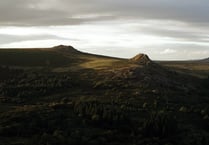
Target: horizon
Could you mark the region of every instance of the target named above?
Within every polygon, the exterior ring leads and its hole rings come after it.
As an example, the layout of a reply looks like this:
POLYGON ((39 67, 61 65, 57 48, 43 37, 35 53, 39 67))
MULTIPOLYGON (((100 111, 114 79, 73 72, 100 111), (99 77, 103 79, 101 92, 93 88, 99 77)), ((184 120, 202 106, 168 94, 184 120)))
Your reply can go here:
POLYGON ((59 45, 70 45, 80 51, 95 54, 121 58, 130 58, 139 53, 144 53, 154 60, 194 60, 208 58, 209 54, 209 2, 202 0, 198 1, 192 0, 187 0, 179 2, 164 0, 155 1, 153 0, 143 0, 139 1, 135 0, 126 1, 114 0, 116 1, 104 0, 91 0, 87 2, 79 0, 33 0, 29 1, 23 0, 9 0, 5 1, 0 1, 0 48, 47 48, 59 45))
POLYGON ((183 61, 187 62, 185 61, 199 61, 209 59, 209 57, 207 57, 196 59, 172 59, 168 60, 164 59, 160 60, 162 59, 153 59, 149 57, 150 56, 144 53, 138 53, 133 56, 129 57, 120 57, 108 55, 104 55, 95 53, 91 53, 83 51, 81 51, 77 49, 71 45, 65 45, 59 44, 61 45, 57 45, 52 47, 40 47, 32 48, 34 47, 28 48, 0 48, 0 50, 35 50, 35 49, 39 50, 43 49, 45 50, 55 48, 60 46, 65 47, 73 47, 73 49, 82 53, 86 53, 87 54, 101 56, 119 59, 127 59, 127 60, 131 59, 140 54, 144 54, 148 56, 150 60, 155 61, 169 61, 167 62, 171 61, 176 62, 180 61, 179 62, 183 61))

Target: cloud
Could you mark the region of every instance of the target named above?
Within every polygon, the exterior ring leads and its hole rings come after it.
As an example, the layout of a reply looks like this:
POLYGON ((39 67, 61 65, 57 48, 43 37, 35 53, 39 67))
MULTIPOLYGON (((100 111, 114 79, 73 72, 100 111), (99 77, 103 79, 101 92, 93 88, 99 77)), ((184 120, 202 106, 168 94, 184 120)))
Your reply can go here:
POLYGON ((0 25, 5 26, 13 25, 20 26, 22 25, 27 26, 60 25, 72 25, 84 23, 94 21, 102 20, 135 19, 144 19, 171 20, 180 21, 192 24, 207 25, 209 21, 208 12, 209 14, 209 1, 203 0, 196 1, 196 0, 173 1, 169 0, 131 0, 127 1, 115 0, 90 0, 86 1, 80 0, 21 0, 7 0, 5 1, 0 1, 0 25), (98 16, 95 18, 90 17, 82 18, 75 18, 75 16, 82 15, 96 15, 98 16), (104 16, 104 14, 108 14, 108 16, 104 16))
POLYGON ((175 41, 184 42, 191 42, 196 43, 194 42, 200 43, 198 42, 204 43, 208 43, 209 41, 209 37, 208 32, 209 34, 209 28, 204 28, 196 26, 191 26, 186 23, 181 22, 172 20, 168 21, 162 20, 141 20, 137 22, 136 21, 131 25, 127 31, 128 33, 128 31, 132 33, 141 33, 154 36, 159 36, 163 38, 171 38, 177 40, 175 41))
POLYGON ((183 44, 175 43, 173 44, 164 44, 160 45, 150 46, 150 49, 147 49, 145 53, 149 54, 150 58, 154 59, 155 60, 190 60, 207 58, 209 55, 209 44, 208 46, 204 46, 196 44, 183 44))
POLYGON ((209 1, 205 0, 185 0, 181 1, 163 0, 87 0, 89 1, 81 0, 0 0, 0 47, 28 47, 32 46, 41 47, 46 47, 54 45, 65 44, 72 45, 81 50, 89 52, 121 57, 131 57, 140 52, 148 53, 154 59, 183 59, 203 57, 208 57, 209 53, 209 8, 209 1))
POLYGON ((65 39, 66 40, 70 40, 62 37, 60 37, 53 35, 33 35, 27 36, 29 35, 22 36, 14 35, 0 34, 0 45, 12 43, 16 43, 17 42, 19 43, 24 41, 28 41, 41 40, 45 40, 52 39, 61 40, 65 39))

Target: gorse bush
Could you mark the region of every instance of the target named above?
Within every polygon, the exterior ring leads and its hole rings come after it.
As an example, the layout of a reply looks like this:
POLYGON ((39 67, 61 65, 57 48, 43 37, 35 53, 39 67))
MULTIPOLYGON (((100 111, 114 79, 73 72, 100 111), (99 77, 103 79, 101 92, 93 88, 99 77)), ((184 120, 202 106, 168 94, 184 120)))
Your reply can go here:
POLYGON ((143 135, 147 137, 157 137, 164 138, 173 135, 177 132, 178 128, 177 122, 175 118, 169 114, 163 111, 159 111, 161 112, 151 112, 149 118, 145 120, 142 129, 143 135))
POLYGON ((115 122, 119 123, 125 121, 127 121, 128 118, 126 113, 124 109, 113 104, 103 103, 102 103, 97 100, 80 100, 76 102, 75 102, 74 106, 74 110, 78 115, 78 116, 87 118, 93 121, 97 122, 101 122, 111 123, 115 122))
POLYGON ((16 78, 8 80, 4 80, 3 82, 0 82, 0 95, 12 97, 32 97, 47 95, 57 91, 71 88, 76 86, 77 84, 78 83, 69 76, 67 75, 61 75, 63 74, 57 75, 53 74, 41 74, 35 73, 29 72, 31 73, 27 73, 20 75, 16 78))

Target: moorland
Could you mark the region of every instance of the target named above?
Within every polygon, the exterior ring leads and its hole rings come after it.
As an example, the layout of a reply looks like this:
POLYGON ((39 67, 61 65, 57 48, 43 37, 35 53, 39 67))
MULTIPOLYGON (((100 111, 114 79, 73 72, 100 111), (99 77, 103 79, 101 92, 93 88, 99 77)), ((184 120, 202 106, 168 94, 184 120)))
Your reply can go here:
POLYGON ((61 45, 51 48, 15 49, 0 49, 0 145, 107 145, 209 145, 209 63, 208 59, 185 61, 156 61, 152 60, 145 54, 138 54, 134 57, 130 59, 117 58, 92 54, 81 52, 70 46, 61 45))

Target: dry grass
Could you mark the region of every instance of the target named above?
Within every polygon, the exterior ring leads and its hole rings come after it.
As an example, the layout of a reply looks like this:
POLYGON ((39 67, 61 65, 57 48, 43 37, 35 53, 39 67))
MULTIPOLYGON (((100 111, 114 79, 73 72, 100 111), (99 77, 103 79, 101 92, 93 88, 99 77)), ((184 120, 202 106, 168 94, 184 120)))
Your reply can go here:
POLYGON ((179 72, 181 73, 185 73, 195 76, 202 78, 208 77, 209 75, 209 63, 197 62, 188 62, 184 61, 186 62, 160 62, 161 65, 168 67, 172 69, 174 69, 179 72))

